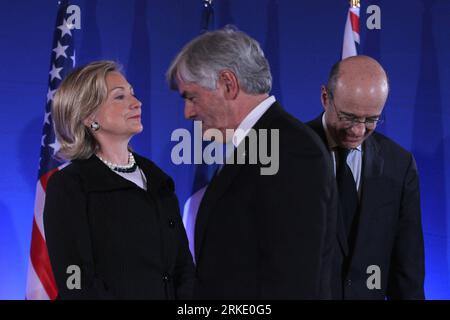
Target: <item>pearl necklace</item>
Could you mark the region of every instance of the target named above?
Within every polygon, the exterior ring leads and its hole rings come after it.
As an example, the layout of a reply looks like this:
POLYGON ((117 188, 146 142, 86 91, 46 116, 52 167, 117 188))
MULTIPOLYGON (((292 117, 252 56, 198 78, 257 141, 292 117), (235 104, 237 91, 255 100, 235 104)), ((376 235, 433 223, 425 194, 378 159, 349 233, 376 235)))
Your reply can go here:
POLYGON ((96 154, 97 157, 106 165, 112 170, 119 172, 128 173, 134 172, 136 170, 137 166, 133 155, 130 151, 129 153, 128 160, 128 164, 126 165, 117 165, 119 164, 112 163, 102 158, 100 155, 96 154))

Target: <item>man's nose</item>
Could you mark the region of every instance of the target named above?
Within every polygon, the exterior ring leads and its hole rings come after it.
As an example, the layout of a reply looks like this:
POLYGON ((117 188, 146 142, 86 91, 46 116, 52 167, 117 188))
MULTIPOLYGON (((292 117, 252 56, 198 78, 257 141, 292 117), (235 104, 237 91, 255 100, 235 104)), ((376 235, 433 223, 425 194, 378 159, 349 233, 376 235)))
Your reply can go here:
POLYGON ((184 108, 184 113, 185 119, 191 120, 195 118, 196 114, 191 102, 186 100, 184 108))
POLYGON ((358 136, 359 137, 364 135, 366 131, 366 128, 365 123, 357 122, 351 127, 351 131, 354 136, 358 136))

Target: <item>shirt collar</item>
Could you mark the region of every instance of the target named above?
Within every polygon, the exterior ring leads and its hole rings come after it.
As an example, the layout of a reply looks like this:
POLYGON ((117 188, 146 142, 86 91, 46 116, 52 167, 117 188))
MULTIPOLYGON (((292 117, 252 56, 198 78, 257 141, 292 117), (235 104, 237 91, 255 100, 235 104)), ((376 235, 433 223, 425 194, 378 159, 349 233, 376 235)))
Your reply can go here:
MULTIPOLYGON (((322 116, 322 123, 324 130, 325 131, 329 149, 332 150, 333 150, 338 146, 334 139, 332 137, 328 129, 325 119, 325 111, 322 116)), ((355 149, 359 151, 363 150, 362 149, 361 145, 358 145, 355 149)))
POLYGON ((269 108, 276 100, 273 95, 264 100, 251 111, 242 121, 238 127, 235 131, 233 135, 232 142, 235 147, 237 147, 256 123, 269 108))

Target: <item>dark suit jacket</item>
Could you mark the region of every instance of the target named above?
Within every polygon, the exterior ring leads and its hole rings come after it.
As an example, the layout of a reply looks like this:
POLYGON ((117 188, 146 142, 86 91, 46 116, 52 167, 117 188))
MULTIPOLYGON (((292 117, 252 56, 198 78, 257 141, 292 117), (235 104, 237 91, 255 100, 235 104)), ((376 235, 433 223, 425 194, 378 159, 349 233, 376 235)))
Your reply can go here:
POLYGON ((150 161, 135 154, 136 162, 146 175, 148 190, 144 190, 113 172, 95 156, 85 160, 76 160, 50 178, 47 189, 44 213, 45 232, 49 254, 60 297, 64 299, 159 299, 190 298, 192 293, 194 269, 179 211, 172 180, 150 161), (69 276, 66 272, 68 265, 78 265, 81 269, 81 290, 67 288, 66 282, 69 276))
MULTIPOLYGON (((256 123, 254 129, 279 129, 279 172, 274 175, 260 175, 261 164, 236 164, 226 164, 210 183, 202 200, 197 217, 195 232, 195 251, 197 266, 197 277, 194 293, 194 298, 211 299, 313 299, 330 297, 331 248, 336 218, 337 199, 331 162, 321 141, 308 127, 284 111, 278 103, 274 103, 256 123)), ((250 156, 247 149, 245 157, 250 156)))
MULTIPOLYGON (((341 299, 424 299, 424 248, 421 218, 419 183, 416 165, 413 155, 382 134, 375 132, 363 142, 363 154, 361 194, 358 225, 355 246, 351 253, 345 234, 344 225, 340 214, 338 220, 338 246, 335 251, 333 285, 333 298, 341 299), (368 289, 367 280, 375 272, 366 269, 373 264, 379 267, 381 272, 381 289, 368 289)), ((319 135, 326 146, 328 146, 324 129, 322 125, 322 115, 308 123, 319 135)))

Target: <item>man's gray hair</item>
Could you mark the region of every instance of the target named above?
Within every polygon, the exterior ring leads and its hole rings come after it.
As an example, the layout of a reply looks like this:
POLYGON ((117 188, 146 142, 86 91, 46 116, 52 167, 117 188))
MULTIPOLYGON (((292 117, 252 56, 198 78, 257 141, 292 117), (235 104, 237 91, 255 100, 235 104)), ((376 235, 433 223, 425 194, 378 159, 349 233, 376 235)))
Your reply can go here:
POLYGON ((269 64, 258 42, 243 32, 239 31, 234 26, 227 26, 222 29, 202 34, 191 41, 180 51, 171 64, 166 74, 166 78, 171 89, 177 90, 177 80, 178 78, 185 82, 194 83, 211 90, 216 89, 218 77, 221 71, 228 70, 235 74, 243 91, 249 94, 262 94, 270 92, 272 84, 272 78, 269 64))

